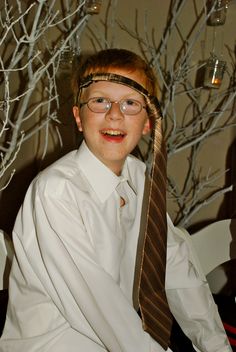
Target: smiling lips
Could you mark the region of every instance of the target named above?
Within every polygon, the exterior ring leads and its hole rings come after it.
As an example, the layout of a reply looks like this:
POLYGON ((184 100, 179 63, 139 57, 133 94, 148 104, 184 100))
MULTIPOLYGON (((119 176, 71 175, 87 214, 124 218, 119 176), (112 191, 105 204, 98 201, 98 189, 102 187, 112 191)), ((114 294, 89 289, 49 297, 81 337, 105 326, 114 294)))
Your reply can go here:
POLYGON ((112 130, 108 129, 110 130, 102 130, 100 131, 102 135, 106 140, 110 141, 114 141, 119 142, 123 140, 126 135, 125 133, 119 130, 112 130))

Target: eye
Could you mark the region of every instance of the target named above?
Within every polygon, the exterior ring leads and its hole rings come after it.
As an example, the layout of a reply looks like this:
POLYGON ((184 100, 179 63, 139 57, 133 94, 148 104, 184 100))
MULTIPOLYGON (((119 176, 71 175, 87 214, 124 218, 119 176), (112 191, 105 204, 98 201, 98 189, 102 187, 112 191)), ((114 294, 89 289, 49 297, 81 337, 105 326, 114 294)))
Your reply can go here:
POLYGON ((95 98, 91 98, 90 101, 93 103, 98 104, 102 104, 107 103, 107 99, 103 97, 93 97, 95 98))
POLYGON ((131 99, 126 99, 125 102, 125 104, 130 106, 138 104, 137 103, 135 100, 131 99))
POLYGON ((136 107, 140 105, 140 102, 137 101, 133 99, 126 99, 125 101, 124 99, 124 104, 127 106, 132 107, 136 107))

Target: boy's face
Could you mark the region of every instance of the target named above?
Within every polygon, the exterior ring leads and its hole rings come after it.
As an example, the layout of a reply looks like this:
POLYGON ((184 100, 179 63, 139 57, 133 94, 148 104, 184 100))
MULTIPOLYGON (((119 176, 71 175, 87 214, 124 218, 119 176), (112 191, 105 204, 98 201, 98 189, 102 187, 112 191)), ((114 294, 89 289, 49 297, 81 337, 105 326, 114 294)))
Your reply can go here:
MULTIPOLYGON (((142 135, 149 132, 149 122, 147 113, 144 107, 137 115, 129 115, 123 114, 120 110, 119 104, 113 103, 109 111, 102 113, 92 112, 85 103, 81 108, 74 106, 73 112, 79 130, 83 132, 84 137, 88 147, 94 155, 116 174, 120 175, 125 159, 129 155, 138 143, 142 135)), ((91 84, 82 91, 81 102, 87 102, 89 98, 100 97, 108 98, 112 101, 119 101, 123 99, 135 99, 145 106, 145 102, 144 98, 141 94, 130 87, 117 83, 106 81, 99 81, 91 84)), ((144 86, 144 80, 138 72, 129 73, 123 70, 114 69, 112 72, 113 73, 125 76, 135 81, 144 86)))

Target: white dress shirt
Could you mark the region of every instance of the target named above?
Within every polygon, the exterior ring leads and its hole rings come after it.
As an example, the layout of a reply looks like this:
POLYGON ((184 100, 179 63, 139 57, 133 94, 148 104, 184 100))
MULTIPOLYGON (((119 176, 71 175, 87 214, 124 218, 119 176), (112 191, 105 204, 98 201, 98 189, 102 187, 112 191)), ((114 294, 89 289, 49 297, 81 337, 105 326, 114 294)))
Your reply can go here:
MULTIPOLYGON (((78 151, 71 152, 39 174, 30 186, 16 220, 13 235, 16 256, 13 261, 9 285, 9 301, 6 321, 0 344, 0 352, 105 352, 163 352, 162 347, 157 343, 143 330, 141 320, 133 307, 132 298, 136 253, 139 232, 145 174, 145 165, 132 156, 127 157, 122 174, 119 178, 95 157, 83 142, 78 151), (125 205, 120 207, 120 196, 124 199, 125 205)), ((168 300, 173 313, 195 345, 204 352, 227 352, 231 350, 204 277, 197 270, 188 247, 168 217, 168 252, 166 284, 168 300)))

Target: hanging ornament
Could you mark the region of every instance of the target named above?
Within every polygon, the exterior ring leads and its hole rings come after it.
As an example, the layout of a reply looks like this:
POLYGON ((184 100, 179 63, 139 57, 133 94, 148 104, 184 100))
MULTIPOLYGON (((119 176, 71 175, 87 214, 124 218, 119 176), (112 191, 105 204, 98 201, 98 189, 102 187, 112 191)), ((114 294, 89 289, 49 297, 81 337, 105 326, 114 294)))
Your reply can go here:
POLYGON ((61 51, 60 62, 60 70, 68 70, 68 71, 72 69, 73 61, 74 61, 75 53, 71 47, 72 46, 68 45, 64 47, 65 48, 61 51))
POLYGON ((221 85, 226 67, 226 62, 222 60, 220 60, 215 56, 212 55, 207 61, 205 69, 204 84, 205 87, 214 88, 219 88, 221 85))
POLYGON ((208 21, 208 25, 213 26, 225 25, 227 10, 229 4, 229 0, 210 0, 209 3, 209 10, 212 12, 210 16, 208 21), (212 10, 213 6, 214 7, 213 12, 212 10))
POLYGON ((95 14, 99 14, 101 9, 102 0, 86 0, 85 2, 84 9, 86 14, 94 15, 95 14))

